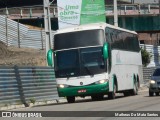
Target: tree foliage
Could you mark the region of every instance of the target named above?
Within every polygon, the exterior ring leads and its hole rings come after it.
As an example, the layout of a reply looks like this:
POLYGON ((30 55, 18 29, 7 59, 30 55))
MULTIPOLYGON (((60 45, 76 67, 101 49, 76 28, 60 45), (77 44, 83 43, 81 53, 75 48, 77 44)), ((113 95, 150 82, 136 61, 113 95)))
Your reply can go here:
POLYGON ((146 66, 150 63, 151 56, 152 57, 149 52, 144 49, 141 48, 142 62, 143 66, 147 67, 146 66))

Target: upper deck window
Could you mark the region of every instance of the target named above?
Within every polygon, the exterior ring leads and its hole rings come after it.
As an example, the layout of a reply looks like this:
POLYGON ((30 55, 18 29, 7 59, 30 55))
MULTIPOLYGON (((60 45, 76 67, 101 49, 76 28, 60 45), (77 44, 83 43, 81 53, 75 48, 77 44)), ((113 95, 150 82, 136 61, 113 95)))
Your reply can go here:
POLYGON ((93 30, 88 30, 80 31, 72 32, 57 34, 54 36, 54 50, 57 50, 66 49, 80 47, 90 46, 94 46, 103 45, 103 44, 105 40, 104 35, 104 31, 101 29, 97 29, 93 30))

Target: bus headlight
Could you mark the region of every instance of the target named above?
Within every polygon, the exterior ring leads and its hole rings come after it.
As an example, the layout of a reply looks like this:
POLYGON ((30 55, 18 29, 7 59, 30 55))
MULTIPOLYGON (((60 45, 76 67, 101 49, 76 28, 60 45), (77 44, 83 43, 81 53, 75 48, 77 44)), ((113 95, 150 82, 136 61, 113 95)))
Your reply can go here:
POLYGON ((150 80, 150 84, 155 84, 155 80, 150 80))
POLYGON ((58 88, 64 88, 68 87, 68 85, 60 84, 58 86, 57 84, 58 88))
POLYGON ((96 82, 94 83, 96 84, 102 84, 108 81, 109 80, 100 80, 96 82))

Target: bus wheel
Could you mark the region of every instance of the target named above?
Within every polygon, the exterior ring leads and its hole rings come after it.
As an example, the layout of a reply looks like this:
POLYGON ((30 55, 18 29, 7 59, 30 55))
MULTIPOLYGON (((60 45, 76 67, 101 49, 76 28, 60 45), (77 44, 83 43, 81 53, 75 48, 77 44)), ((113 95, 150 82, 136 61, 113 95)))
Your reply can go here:
POLYGON ((156 92, 156 96, 159 96, 159 92, 156 92))
POLYGON ((149 96, 153 96, 154 93, 149 90, 149 96))
POLYGON ((102 94, 98 95, 93 95, 91 96, 92 100, 92 101, 103 100, 104 96, 105 95, 102 94))
POLYGON ((117 88, 115 84, 113 90, 113 91, 108 93, 108 98, 111 99, 115 99, 116 95, 117 88))
POLYGON ((68 96, 67 98, 67 102, 70 103, 74 103, 75 101, 75 96, 68 96))
POLYGON ((137 95, 138 93, 138 83, 136 82, 134 82, 134 87, 132 91, 131 92, 132 95, 137 95))
POLYGON ((124 96, 130 96, 130 93, 128 91, 124 91, 126 92, 123 92, 124 96))

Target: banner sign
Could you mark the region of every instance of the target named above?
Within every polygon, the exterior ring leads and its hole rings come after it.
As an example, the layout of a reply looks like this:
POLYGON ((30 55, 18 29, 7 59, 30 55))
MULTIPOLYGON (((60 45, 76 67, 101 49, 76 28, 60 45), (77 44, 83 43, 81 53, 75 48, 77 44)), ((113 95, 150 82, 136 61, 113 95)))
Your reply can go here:
POLYGON ((80 25, 81 24, 93 23, 102 22, 106 22, 105 17, 105 7, 104 0, 82 0, 81 15, 80 25))
POLYGON ((57 0, 58 14, 58 19, 59 29, 68 27, 73 26, 75 26, 83 24, 93 23, 102 22, 106 22, 105 17, 105 7, 104 0, 57 0))

